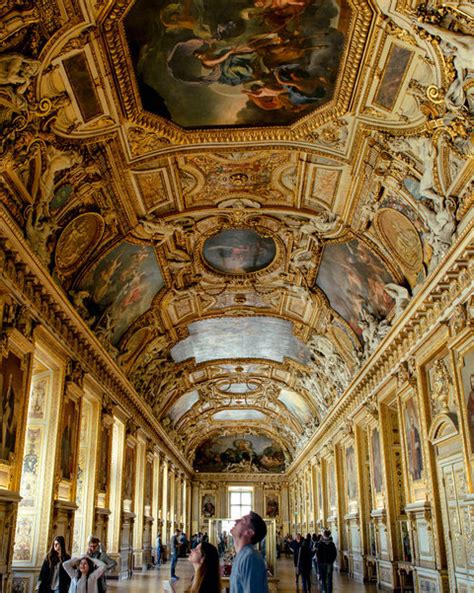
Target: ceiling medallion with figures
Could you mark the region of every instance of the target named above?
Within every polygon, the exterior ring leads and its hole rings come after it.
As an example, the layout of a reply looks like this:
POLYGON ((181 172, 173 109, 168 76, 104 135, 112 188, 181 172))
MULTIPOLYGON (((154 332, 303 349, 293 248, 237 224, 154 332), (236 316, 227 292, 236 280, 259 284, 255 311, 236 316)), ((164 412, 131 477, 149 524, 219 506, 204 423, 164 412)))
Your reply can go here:
POLYGON ((210 268, 223 274, 238 275, 258 272, 268 267, 274 260, 277 252, 275 240, 271 237, 265 236, 250 228, 228 228, 218 232, 205 240, 202 251, 203 260, 210 268))

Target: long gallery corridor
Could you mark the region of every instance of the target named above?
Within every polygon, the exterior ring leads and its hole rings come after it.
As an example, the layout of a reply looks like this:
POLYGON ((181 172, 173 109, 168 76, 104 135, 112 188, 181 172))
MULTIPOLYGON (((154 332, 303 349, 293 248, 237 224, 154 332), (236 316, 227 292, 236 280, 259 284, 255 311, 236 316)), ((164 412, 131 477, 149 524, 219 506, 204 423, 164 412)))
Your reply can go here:
MULTIPOLYGON (((135 574, 131 580, 117 581, 108 579, 107 584, 108 593, 163 593, 163 582, 168 581, 170 574, 170 562, 162 566, 159 570, 153 569, 142 574, 135 574)), ((277 563, 277 572, 279 580, 278 593, 296 593, 296 589, 293 562, 290 558, 280 558, 277 563)), ((377 590, 375 585, 357 583, 353 580, 334 571, 334 593, 371 593, 377 590)), ((179 559, 176 573, 180 578, 174 585, 174 593, 184 593, 188 588, 193 574, 191 565, 187 559, 179 559)), ((312 591, 317 593, 321 589, 316 586, 313 573, 312 584, 312 591)), ((301 584, 299 591, 302 591, 301 584)), ((253 593, 261 593, 257 591, 253 593)))
MULTIPOLYGON (((334 573, 334 592, 474 593, 474 66, 472 55, 474 1, 452 0, 2 0, 0 12, 0 593, 70 593, 65 578, 57 589, 57 564, 66 552, 78 557, 89 549, 91 535, 109 557, 109 593, 162 593, 171 566, 147 571, 159 549, 167 556, 207 536, 228 564, 233 560, 234 522, 254 511, 266 524, 266 565, 279 581, 278 593, 297 591, 291 559, 275 557, 297 535, 330 533, 346 573, 334 573)), ((185 593, 193 573, 189 562, 180 558, 175 593, 185 593)))

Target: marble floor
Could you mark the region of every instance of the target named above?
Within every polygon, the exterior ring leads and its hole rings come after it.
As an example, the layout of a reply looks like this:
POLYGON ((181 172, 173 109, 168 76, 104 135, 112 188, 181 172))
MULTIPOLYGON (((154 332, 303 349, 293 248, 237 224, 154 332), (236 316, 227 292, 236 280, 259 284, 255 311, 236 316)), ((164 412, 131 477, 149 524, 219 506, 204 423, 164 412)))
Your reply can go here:
MULTIPOLYGON (((169 580, 170 576, 169 561, 158 570, 154 569, 144 573, 136 573, 131 580, 118 582, 110 579, 106 582, 108 593, 163 593, 162 583, 169 580)), ((279 580, 278 593, 296 593, 294 570, 292 560, 287 558, 282 558, 278 561, 277 568, 279 580)), ((375 585, 363 585, 335 572, 333 593, 373 593, 377 590, 375 585)), ((189 585, 192 575, 192 568, 187 559, 179 559, 176 574, 181 578, 173 584, 175 593, 184 593, 189 585)), ((313 581, 312 592, 319 593, 319 588, 315 586, 313 581)), ((256 591, 251 593, 260 593, 256 591)))

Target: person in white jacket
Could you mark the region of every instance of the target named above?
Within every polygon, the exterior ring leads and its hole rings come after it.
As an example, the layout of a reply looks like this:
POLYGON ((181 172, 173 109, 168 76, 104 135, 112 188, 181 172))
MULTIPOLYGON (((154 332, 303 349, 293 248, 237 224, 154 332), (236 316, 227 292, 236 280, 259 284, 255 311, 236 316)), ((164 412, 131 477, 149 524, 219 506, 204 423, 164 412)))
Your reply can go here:
POLYGON ((71 581, 68 593, 98 593, 98 581, 107 568, 106 564, 100 560, 86 556, 72 558, 63 563, 63 568, 71 578, 71 581))

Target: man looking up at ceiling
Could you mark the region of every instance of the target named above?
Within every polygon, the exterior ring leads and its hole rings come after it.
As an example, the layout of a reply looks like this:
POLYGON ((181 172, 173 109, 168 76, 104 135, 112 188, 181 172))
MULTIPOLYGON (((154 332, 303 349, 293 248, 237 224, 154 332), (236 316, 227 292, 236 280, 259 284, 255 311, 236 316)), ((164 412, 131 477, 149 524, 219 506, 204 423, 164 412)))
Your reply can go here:
POLYGON ((261 555, 253 546, 260 542, 266 537, 267 529, 264 520, 255 512, 251 511, 236 521, 230 532, 234 539, 234 543, 236 554, 233 562, 230 580, 230 593, 268 593, 268 582, 266 565, 261 555))

